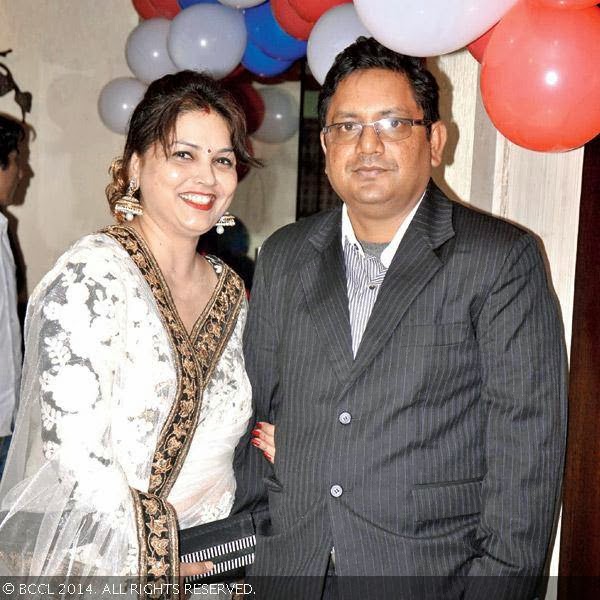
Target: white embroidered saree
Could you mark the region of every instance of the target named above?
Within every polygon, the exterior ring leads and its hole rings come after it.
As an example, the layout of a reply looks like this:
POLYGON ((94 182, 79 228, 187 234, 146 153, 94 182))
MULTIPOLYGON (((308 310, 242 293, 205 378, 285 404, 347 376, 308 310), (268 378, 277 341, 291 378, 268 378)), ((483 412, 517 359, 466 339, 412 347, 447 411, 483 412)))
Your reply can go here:
POLYGON ((42 281, 31 298, 26 325, 26 351, 20 409, 5 476, 0 489, 0 575, 119 575, 161 578, 178 577, 177 527, 183 528, 226 517, 231 509, 235 487, 232 465, 233 451, 251 415, 250 386, 244 368, 241 337, 246 312, 243 283, 225 264, 211 260, 219 281, 212 297, 190 335, 185 331, 157 264, 142 239, 129 227, 115 226, 97 234, 84 237, 65 253, 42 281))

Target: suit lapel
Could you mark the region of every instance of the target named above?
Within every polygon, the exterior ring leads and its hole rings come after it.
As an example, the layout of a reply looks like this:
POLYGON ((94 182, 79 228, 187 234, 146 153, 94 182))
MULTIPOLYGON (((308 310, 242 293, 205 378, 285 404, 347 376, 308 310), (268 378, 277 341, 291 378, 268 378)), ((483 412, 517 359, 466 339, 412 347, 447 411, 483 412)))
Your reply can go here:
POLYGON ((410 305, 435 274, 443 265, 435 250, 454 235, 452 224, 452 204, 435 185, 431 182, 421 204, 400 245, 386 275, 356 356, 348 386, 357 378, 372 361, 385 344, 399 324, 410 305))
POLYGON ((300 276, 309 312, 315 324, 320 343, 325 347, 334 371, 341 383, 346 382, 353 362, 345 271, 341 242, 341 211, 334 211, 317 233, 312 236, 309 240, 316 251, 315 256, 304 264, 300 276))

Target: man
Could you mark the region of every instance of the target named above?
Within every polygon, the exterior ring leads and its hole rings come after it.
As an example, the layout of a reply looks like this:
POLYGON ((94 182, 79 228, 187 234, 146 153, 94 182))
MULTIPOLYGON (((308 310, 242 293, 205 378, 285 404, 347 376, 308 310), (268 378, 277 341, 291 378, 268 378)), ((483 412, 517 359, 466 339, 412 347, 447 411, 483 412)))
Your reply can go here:
MULTIPOLYGON (((320 94, 321 141, 329 179, 344 207, 300 221, 277 232, 264 244, 258 262, 245 338, 247 366, 253 388, 257 420, 274 422, 276 454, 273 466, 258 453, 240 445, 236 459, 238 482, 236 510, 257 507, 267 495, 271 524, 258 531, 253 575, 311 576, 325 586, 325 597, 531 599, 547 553, 559 491, 565 443, 565 359, 558 308, 548 285, 542 259, 533 237, 521 229, 448 200, 430 179, 431 169, 441 163, 447 133, 438 115, 438 84, 419 60, 395 54, 372 39, 361 38, 337 57, 320 94), (376 576, 361 593, 341 587, 349 576, 376 576), (405 577, 384 594, 376 587, 390 576, 405 577)), ((300 588, 297 580, 286 593, 282 581, 256 581, 264 590, 260 598, 287 598, 300 588)), ((321 590, 316 584, 299 595, 318 598, 321 590)))
POLYGON ((19 155, 20 145, 25 137, 25 131, 22 125, 10 118, 0 115, 0 358, 0 479, 2 474, 10 440, 11 429, 18 398, 21 367, 21 340, 20 327, 17 312, 17 298, 15 264, 9 241, 8 224, 4 211, 13 202, 18 185, 23 175, 23 171, 19 155))

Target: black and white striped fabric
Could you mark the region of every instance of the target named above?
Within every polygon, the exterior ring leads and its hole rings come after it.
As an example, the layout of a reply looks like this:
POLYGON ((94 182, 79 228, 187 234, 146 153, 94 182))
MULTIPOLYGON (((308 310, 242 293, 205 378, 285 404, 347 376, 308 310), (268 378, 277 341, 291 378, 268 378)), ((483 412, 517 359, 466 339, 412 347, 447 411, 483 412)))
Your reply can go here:
POLYGON ((398 248, 424 197, 425 192, 395 233, 391 241, 387 244, 374 244, 363 241, 359 242, 355 234, 345 204, 342 209, 342 219, 341 228, 346 280, 353 355, 355 358, 368 323, 380 289, 388 269, 398 248), (379 253, 372 252, 376 247, 381 248, 379 253))
POLYGON ((254 521, 251 512, 232 516, 222 520, 204 524, 180 531, 179 540, 181 562, 187 563, 207 561, 212 561, 216 566, 208 573, 188 578, 188 581, 211 580, 225 581, 238 579, 244 576, 245 567, 253 563, 256 539, 254 521))
POLYGON ((356 355, 379 291, 387 270, 378 258, 361 253, 355 244, 351 244, 347 238, 344 244, 344 256, 346 271, 348 299, 353 355, 356 355))

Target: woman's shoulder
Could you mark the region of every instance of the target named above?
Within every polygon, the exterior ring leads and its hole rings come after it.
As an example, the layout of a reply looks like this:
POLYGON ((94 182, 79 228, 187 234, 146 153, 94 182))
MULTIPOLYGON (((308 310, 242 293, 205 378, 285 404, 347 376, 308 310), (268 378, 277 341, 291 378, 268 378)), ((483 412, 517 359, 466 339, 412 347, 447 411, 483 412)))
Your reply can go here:
POLYGON ((119 279, 119 275, 130 270, 131 261, 128 254, 120 244, 104 232, 100 231, 95 233, 88 234, 75 241, 57 260, 54 265, 41 280, 33 294, 34 296, 58 283, 63 287, 79 282, 84 278, 89 281, 111 279, 119 279))
POLYGON ((73 243, 57 260, 57 264, 64 261, 81 262, 82 260, 90 258, 99 260, 112 258, 119 259, 128 254, 117 241, 102 230, 99 231, 85 235, 73 243))

